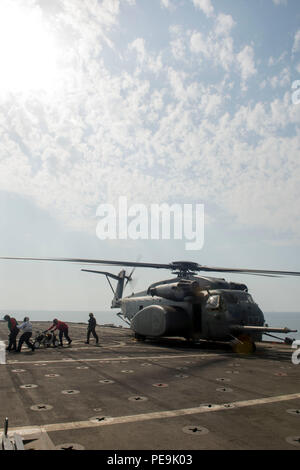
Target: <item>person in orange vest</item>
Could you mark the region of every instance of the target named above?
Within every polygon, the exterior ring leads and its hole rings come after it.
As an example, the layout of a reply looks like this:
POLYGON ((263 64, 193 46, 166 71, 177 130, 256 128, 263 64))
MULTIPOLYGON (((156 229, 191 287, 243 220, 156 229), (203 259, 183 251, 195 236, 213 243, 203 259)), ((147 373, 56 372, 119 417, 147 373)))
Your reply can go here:
POLYGON ((68 345, 70 345, 72 341, 68 335, 68 326, 66 323, 62 322, 57 319, 54 319, 53 322, 52 326, 47 330, 45 331, 52 331, 50 330, 56 331, 54 330, 59 330, 59 334, 60 346, 63 346, 63 337, 64 335, 68 342, 68 345))

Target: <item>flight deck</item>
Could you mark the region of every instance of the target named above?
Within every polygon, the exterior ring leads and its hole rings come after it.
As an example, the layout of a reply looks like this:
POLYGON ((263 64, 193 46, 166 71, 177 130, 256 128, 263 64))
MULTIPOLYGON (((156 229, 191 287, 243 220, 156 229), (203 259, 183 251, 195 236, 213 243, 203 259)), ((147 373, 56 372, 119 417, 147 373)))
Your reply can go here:
MULTIPOLYGON (((24 345, 21 353, 6 353, 7 363, 0 366, 0 431, 8 417, 8 438, 16 434, 22 437, 25 450, 177 450, 300 450, 300 366, 292 362, 293 349, 288 345, 268 342, 258 343, 256 353, 244 355, 233 353, 227 344, 201 342, 193 346, 181 338, 168 338, 152 341, 136 341, 130 329, 117 327, 97 327, 99 346, 95 345, 93 337, 86 345, 86 324, 69 323, 69 334, 73 341, 71 346, 42 348, 32 352, 24 345)), ((7 323, 0 321, 0 340, 7 340, 7 323)), ((46 329, 51 324, 44 322, 32 322, 34 331, 46 329)))

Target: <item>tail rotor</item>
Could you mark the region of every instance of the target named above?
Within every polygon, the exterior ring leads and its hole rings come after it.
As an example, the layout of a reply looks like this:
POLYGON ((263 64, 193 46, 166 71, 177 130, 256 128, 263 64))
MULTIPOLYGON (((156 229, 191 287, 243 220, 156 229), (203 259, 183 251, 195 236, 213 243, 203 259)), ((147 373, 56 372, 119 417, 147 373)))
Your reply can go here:
MULTIPOLYGON (((124 292, 128 283, 132 283, 131 284, 132 291, 133 291, 136 284, 136 279, 133 279, 132 277, 134 272, 136 268, 136 265, 131 271, 128 276, 126 274, 126 282, 124 286, 124 292)), ((140 261, 142 256, 140 254, 135 261, 138 262, 140 261)))

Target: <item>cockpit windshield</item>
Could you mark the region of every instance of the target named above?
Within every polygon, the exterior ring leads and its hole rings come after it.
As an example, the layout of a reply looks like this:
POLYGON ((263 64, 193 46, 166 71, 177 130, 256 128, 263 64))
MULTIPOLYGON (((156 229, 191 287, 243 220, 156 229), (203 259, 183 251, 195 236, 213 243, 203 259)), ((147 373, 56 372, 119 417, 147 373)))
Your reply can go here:
POLYGON ((231 304, 254 303, 253 299, 251 295, 245 292, 223 292, 222 294, 222 298, 224 298, 227 303, 231 304))

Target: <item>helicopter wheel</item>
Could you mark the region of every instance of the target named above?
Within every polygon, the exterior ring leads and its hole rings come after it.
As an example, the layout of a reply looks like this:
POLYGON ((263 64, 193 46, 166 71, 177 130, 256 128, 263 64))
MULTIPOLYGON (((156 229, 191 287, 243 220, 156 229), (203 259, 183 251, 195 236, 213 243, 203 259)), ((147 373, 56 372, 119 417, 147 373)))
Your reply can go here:
POLYGON ((256 350, 256 346, 249 336, 245 335, 243 335, 236 338, 240 341, 233 344, 232 347, 233 352, 240 354, 251 354, 255 352, 256 350))
POLYGON ((135 333, 135 339, 138 341, 145 341, 146 337, 143 335, 141 335, 137 333, 135 333))

